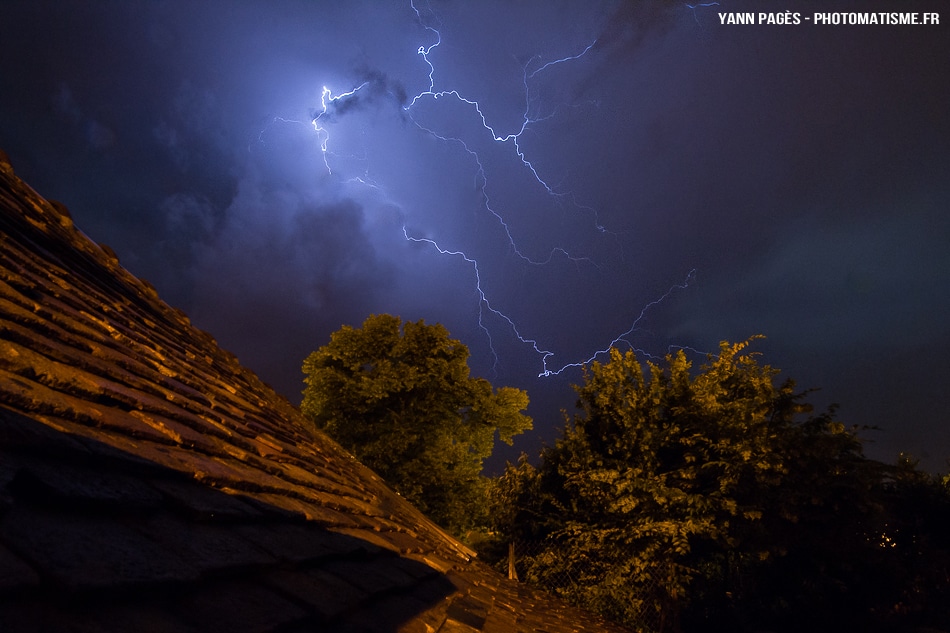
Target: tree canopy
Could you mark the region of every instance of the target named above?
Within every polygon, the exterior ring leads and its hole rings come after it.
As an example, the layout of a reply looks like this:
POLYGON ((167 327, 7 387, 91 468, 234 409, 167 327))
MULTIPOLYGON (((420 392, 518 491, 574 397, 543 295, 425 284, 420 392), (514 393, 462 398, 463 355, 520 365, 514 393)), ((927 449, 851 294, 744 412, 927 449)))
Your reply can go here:
POLYGON ((510 444, 513 437, 531 428, 531 419, 523 413, 529 402, 525 391, 507 386, 495 390, 487 380, 470 376, 468 347, 451 337, 443 325, 403 321, 395 316, 384 314, 369 316, 360 328, 345 326, 332 335, 329 344, 311 353, 303 363, 306 386, 301 409, 314 423, 381 476, 399 492, 443 526, 458 533, 472 526, 486 509, 483 494, 486 483, 481 474, 483 461, 492 453, 497 437, 510 444))
MULTIPOLYGON (((887 508, 897 481, 914 482, 913 478, 864 457, 857 433, 834 420, 834 409, 816 416, 790 380, 776 385, 777 372, 746 351, 752 341, 727 343, 694 374, 684 352, 668 355, 664 364, 639 361, 633 353, 611 350, 609 363, 592 363, 577 389, 579 409, 554 445, 544 449, 537 469, 525 459, 508 469, 493 490, 494 529, 512 539, 545 544, 541 551, 524 559, 522 574, 610 617, 647 630, 673 629, 678 615, 736 630, 752 625, 781 629, 858 627, 907 599, 906 590, 881 579, 879 569, 902 570, 919 581, 920 574, 897 564, 894 553, 881 545, 881 539, 893 539, 908 517, 897 520, 887 508)), ((931 496, 936 488, 917 481, 931 496)))

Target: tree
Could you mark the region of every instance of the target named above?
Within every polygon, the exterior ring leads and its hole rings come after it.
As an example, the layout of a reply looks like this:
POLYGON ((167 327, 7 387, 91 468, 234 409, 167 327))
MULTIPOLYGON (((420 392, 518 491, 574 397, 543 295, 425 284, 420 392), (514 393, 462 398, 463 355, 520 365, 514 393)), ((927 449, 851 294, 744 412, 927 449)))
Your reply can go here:
POLYGON ((359 329, 346 326, 332 334, 329 344, 311 353, 303 363, 306 385, 301 409, 314 423, 440 524, 458 534, 471 527, 485 511, 482 463, 493 451, 496 435, 510 445, 514 436, 531 428, 531 419, 523 413, 529 402, 525 391, 504 386, 495 391, 487 380, 470 376, 467 346, 452 338, 442 324, 428 325, 423 322, 403 322, 397 317, 384 314, 370 316, 359 329))
POLYGON ((646 372, 634 354, 611 350, 609 364, 594 363, 586 370, 584 384, 576 387, 580 410, 554 447, 544 450, 539 474, 542 489, 557 491, 546 500, 563 522, 549 537, 569 544, 576 569, 571 572, 585 578, 581 585, 602 612, 621 619, 642 618, 645 612, 673 613, 697 571, 689 556, 704 541, 724 546, 734 541, 736 524, 756 519, 762 512, 748 495, 751 482, 779 478, 785 464, 770 448, 775 428, 799 409, 787 386, 777 389, 772 384, 773 369, 759 366, 750 355, 739 355, 747 344, 723 345, 719 354, 694 379, 689 373, 691 365, 682 351, 667 358, 667 368, 648 362, 646 372))
POLYGON ((608 616, 647 630, 675 628, 678 615, 730 630, 750 625, 786 628, 856 626, 896 594, 882 591, 874 570, 886 554, 877 541, 887 520, 880 494, 888 469, 864 457, 857 433, 834 420, 834 410, 815 416, 791 380, 775 385, 776 371, 746 351, 751 341, 723 344, 694 375, 683 351, 667 356, 665 365, 639 362, 634 353, 611 350, 608 364, 592 363, 577 391, 579 412, 570 420, 554 446, 544 449, 537 469, 524 460, 507 470, 494 489, 493 514, 496 530, 514 539, 543 540, 547 548, 524 561, 523 575, 541 582, 571 578, 554 586, 562 593, 608 616))

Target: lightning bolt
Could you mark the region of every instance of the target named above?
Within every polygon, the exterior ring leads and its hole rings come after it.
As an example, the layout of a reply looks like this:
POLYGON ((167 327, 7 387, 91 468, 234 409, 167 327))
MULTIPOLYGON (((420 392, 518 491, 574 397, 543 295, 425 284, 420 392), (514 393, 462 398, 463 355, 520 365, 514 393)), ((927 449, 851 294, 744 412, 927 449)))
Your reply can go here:
MULTIPOLYGON (((511 142, 519 158, 548 193, 552 195, 559 195, 539 174, 536 168, 526 157, 518 142, 530 125, 553 117, 554 113, 544 117, 534 118, 529 115, 531 102, 529 80, 539 73, 554 65, 579 59, 588 53, 596 45, 596 40, 588 45, 580 53, 551 61, 544 64, 529 74, 528 70, 532 63, 540 59, 538 56, 532 57, 523 68, 523 83, 525 90, 525 110, 522 115, 521 125, 519 131, 501 135, 489 123, 478 101, 464 97, 456 90, 434 91, 434 78, 435 68, 429 57, 433 49, 441 43, 441 35, 432 27, 423 24, 424 28, 434 31, 438 36, 436 42, 427 48, 420 45, 417 53, 423 57, 430 70, 428 89, 416 95, 404 109, 408 114, 420 99, 429 98, 436 100, 446 97, 451 97, 473 108, 485 130, 490 133, 494 141, 501 143, 511 142)), ((443 140, 448 140, 441 137, 432 131, 420 125, 421 129, 443 140)), ((418 10, 413 6, 419 21, 423 20, 418 10)))
POLYGON ((311 122, 314 129, 320 141, 320 147, 328 174, 333 174, 327 158, 329 136, 329 132, 321 125, 321 119, 328 114, 329 103, 351 97, 368 85, 368 81, 348 91, 338 95, 333 95, 331 90, 325 86, 322 87, 321 96, 321 109, 319 113, 315 115, 311 122))
MULTIPOLYGON (((500 226, 507 238, 511 254, 530 266, 542 266, 561 256, 577 265, 599 266, 590 258, 573 255, 564 248, 555 247, 543 258, 530 257, 518 246, 510 228, 503 215, 494 205, 488 190, 489 181, 481 156, 462 138, 443 135, 416 119, 412 112, 423 101, 454 100, 470 110, 492 140, 500 144, 509 144, 521 163, 547 195, 568 202, 578 209, 593 214, 593 227, 600 233, 610 233, 599 221, 596 209, 578 203, 571 192, 558 190, 548 183, 528 157, 520 143, 521 138, 532 125, 556 117, 561 106, 545 114, 531 112, 537 100, 532 97, 532 81, 553 67, 582 59, 594 50, 596 39, 570 55, 547 61, 536 55, 528 60, 521 69, 525 104, 520 123, 514 131, 501 133, 490 123, 479 101, 465 96, 455 89, 436 90, 437 69, 432 57, 443 41, 437 17, 426 19, 413 0, 409 2, 419 25, 433 36, 433 43, 420 45, 416 51, 427 68, 428 86, 406 101, 402 109, 410 121, 422 132, 445 143, 455 144, 472 158, 478 191, 482 198, 482 207, 500 226)), ((494 305, 484 287, 478 260, 462 250, 445 248, 432 238, 415 236, 403 223, 402 234, 406 241, 428 245, 441 256, 461 258, 472 268, 478 302, 478 326, 485 334, 493 359, 493 370, 497 370, 499 359, 488 322, 490 317, 497 319, 523 344, 528 346, 539 358, 541 366, 539 377, 555 376, 571 368, 587 365, 621 343, 634 347, 630 339, 650 309, 663 302, 676 291, 686 289, 694 278, 695 271, 691 271, 682 283, 673 285, 662 295, 644 306, 629 328, 610 341, 605 349, 598 350, 585 360, 565 364, 559 368, 549 367, 549 362, 555 353, 545 348, 535 339, 523 334, 513 319, 494 305)), ((333 174, 329 158, 330 134, 327 127, 332 120, 332 104, 350 99, 371 83, 366 81, 347 91, 335 95, 326 85, 321 90, 320 108, 310 123, 317 135, 327 174, 333 174)), ((368 178, 357 177, 347 180, 380 190, 380 186, 368 178)))
POLYGON ((622 342, 635 351, 648 357, 655 357, 641 349, 635 348, 633 342, 627 338, 637 331, 640 323, 650 309, 662 303, 676 291, 686 289, 695 277, 696 270, 692 269, 682 283, 671 286, 664 294, 645 305, 639 314, 628 329, 611 340, 605 348, 594 352, 590 357, 583 361, 565 364, 559 369, 553 370, 547 369, 547 355, 542 360, 542 370, 538 377, 545 377, 559 374, 568 369, 582 367, 593 362, 600 356, 608 354, 610 349, 617 346, 622 342))
POLYGON ((499 360, 498 355, 493 345, 491 333, 484 321, 486 310, 502 320, 507 324, 521 342, 530 345, 536 353, 542 357, 542 362, 555 353, 540 349, 539 344, 536 340, 522 336, 513 320, 504 313, 493 307, 481 284, 481 279, 477 260, 468 256, 462 251, 454 251, 442 248, 436 241, 429 238, 415 237, 409 235, 407 228, 403 226, 403 234, 406 240, 418 243, 425 243, 435 248, 439 254, 443 255, 459 257, 472 266, 476 282, 476 291, 479 297, 479 304, 478 325, 485 332, 494 361, 493 370, 497 368, 497 364, 499 360))
POLYGON ((720 6, 720 2, 704 2, 706 3, 690 4, 685 4, 685 6, 691 10, 693 14, 694 19, 696 23, 701 25, 697 13, 697 9, 708 8, 714 6, 720 6))

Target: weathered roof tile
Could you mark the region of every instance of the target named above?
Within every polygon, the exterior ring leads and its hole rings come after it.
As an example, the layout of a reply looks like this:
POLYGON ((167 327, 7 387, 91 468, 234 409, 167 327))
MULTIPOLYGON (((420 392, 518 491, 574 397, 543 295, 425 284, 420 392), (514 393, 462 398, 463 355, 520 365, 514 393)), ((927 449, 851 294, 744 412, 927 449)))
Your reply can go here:
POLYGON ((314 613, 316 621, 329 622, 343 614, 354 610, 366 597, 362 592, 347 583, 341 581, 339 577, 328 573, 320 569, 304 570, 285 570, 280 569, 267 572, 263 577, 264 583, 307 606, 314 613))
POLYGON ((431 619, 428 625, 423 621, 418 622, 420 627, 413 628, 407 624, 418 618, 418 614, 425 612, 431 605, 424 600, 412 595, 393 595, 375 601, 370 608, 360 610, 347 619, 345 631, 350 632, 372 633, 379 630, 379 622, 390 622, 397 626, 400 633, 407 633, 411 631, 425 633, 432 633, 441 621, 441 615, 431 619))
POLYGON ((115 472, 104 473, 100 470, 66 464, 45 462, 34 460, 19 470, 8 486, 12 493, 23 497, 29 503, 51 506, 74 507, 78 509, 87 508, 92 505, 125 509, 136 509, 157 508, 163 499, 160 492, 140 479, 115 472))
POLYGON ((490 603, 479 601, 470 596, 466 596, 453 602, 447 611, 447 622, 453 622, 465 625, 477 631, 482 629, 485 623, 489 611, 490 603))
POLYGON ((239 496, 228 494, 180 480, 150 480, 150 485, 163 493, 171 502, 174 508, 199 521, 230 522, 241 522, 263 517, 262 512, 241 500, 239 496))
POLYGON ((121 522, 108 517, 89 517, 80 513, 69 514, 17 504, 0 519, 0 539, 38 571, 41 577, 52 579, 57 586, 70 590, 85 590, 99 588, 120 588, 128 585, 161 582, 189 582, 197 579, 197 571, 194 566, 177 557, 174 553, 121 522))
POLYGON ((338 577, 367 595, 371 595, 397 591, 404 588, 415 584, 419 579, 415 576, 411 575, 405 570, 391 564, 388 560, 380 564, 377 558, 362 561, 348 560, 334 561, 322 566, 325 571, 338 577))
POLYGON ((306 620, 310 614, 304 609, 256 580, 250 581, 242 580, 221 582, 197 594, 183 596, 173 607, 178 617, 198 629, 207 633, 268 633, 294 622, 306 620))
POLYGON ((312 524, 279 522, 236 526, 232 530, 254 543, 281 561, 295 565, 312 565, 319 561, 336 558, 359 557, 376 553, 378 548, 361 540, 338 534, 312 524))
POLYGON ((0 544, 0 592, 37 586, 39 582, 39 577, 32 567, 5 547, 0 544))
POLYGON ((219 575, 230 574, 236 569, 262 567, 276 563, 276 558, 226 526, 204 523, 196 523, 178 518, 168 513, 162 513, 156 516, 145 518, 135 523, 135 529, 155 542, 161 543, 162 547, 178 558, 186 561, 202 575, 219 575))
POLYGON ((94 604, 74 604, 50 606, 48 601, 35 598, 18 601, 14 607, 8 603, 0 603, 0 620, 4 625, 5 629, 19 633, 46 633, 57 632, 80 633, 127 633, 131 631, 138 633, 203 633, 173 615, 166 609, 139 603, 134 605, 94 604))

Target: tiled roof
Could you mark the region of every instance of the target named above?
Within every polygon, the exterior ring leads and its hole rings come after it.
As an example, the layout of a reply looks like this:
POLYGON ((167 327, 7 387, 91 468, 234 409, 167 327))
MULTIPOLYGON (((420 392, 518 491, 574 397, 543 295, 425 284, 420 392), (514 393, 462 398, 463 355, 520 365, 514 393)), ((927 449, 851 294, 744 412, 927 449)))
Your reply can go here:
POLYGON ((176 310, 161 302, 154 289, 122 268, 111 251, 92 242, 74 227, 64 206, 46 201, 17 178, 0 152, 0 631, 7 633, 60 631, 113 632, 404 631, 408 632, 611 631, 621 630, 496 574, 328 438, 312 430, 300 413, 176 310))

